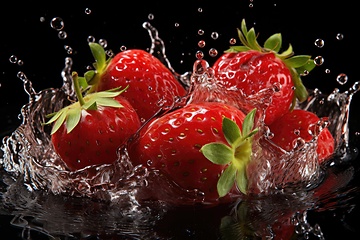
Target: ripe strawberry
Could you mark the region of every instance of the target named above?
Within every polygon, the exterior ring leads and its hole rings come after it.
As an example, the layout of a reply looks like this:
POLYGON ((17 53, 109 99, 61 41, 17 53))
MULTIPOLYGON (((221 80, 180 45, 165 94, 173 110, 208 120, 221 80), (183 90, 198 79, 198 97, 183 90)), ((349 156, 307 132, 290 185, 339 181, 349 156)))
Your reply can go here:
MULTIPOLYGON (((167 176, 179 186, 184 189, 189 190, 197 189, 204 194, 204 199, 200 201, 207 204, 218 204, 219 198, 227 195, 236 182, 241 191, 246 191, 246 182, 245 167, 250 158, 252 151, 252 138, 258 129, 252 130, 254 121, 255 109, 246 115, 238 109, 232 106, 217 102, 204 102, 195 104, 190 104, 172 111, 152 121, 141 130, 139 137, 129 148, 130 159, 135 165, 142 164, 151 170, 158 170, 163 174, 167 176)), ((157 196, 161 198, 161 191, 155 189, 157 196)), ((182 199, 176 204, 183 204, 182 199)), ((197 198, 194 202, 199 202, 197 198)))
POLYGON ((92 87, 92 91, 101 91, 115 88, 121 86, 130 86, 122 95, 132 104, 139 116, 142 122, 149 119, 163 107, 172 106, 176 98, 184 96, 187 93, 185 89, 175 77, 173 73, 157 58, 148 52, 138 49, 131 49, 120 52, 113 57, 106 59, 106 53, 101 45, 94 43, 89 43, 90 48, 96 61, 94 64, 96 71, 92 70, 85 73, 86 80, 92 87))
POLYGON ((295 109, 285 114, 280 118, 274 121, 269 127, 273 135, 271 141, 283 149, 287 151, 291 151, 294 147, 298 138, 301 138, 307 142, 311 141, 318 133, 317 142, 317 147, 316 151, 318 155, 318 159, 319 163, 321 163, 334 153, 335 144, 334 139, 331 133, 327 127, 321 129, 320 118, 314 113, 306 110, 299 109, 295 109), (320 124, 319 126, 316 125, 320 124))
POLYGON ((117 158, 117 148, 126 142, 138 129, 141 123, 137 114, 129 102, 120 95, 125 89, 118 91, 107 91, 90 94, 83 97, 80 89, 76 72, 73 73, 74 84, 77 95, 79 101, 68 106, 53 114, 52 117, 46 124, 54 123, 51 134, 51 139, 55 150, 70 170, 78 170, 90 165, 113 163, 117 158))
MULTIPOLYGON (((297 98, 300 102, 305 100, 308 94, 299 76, 310 71, 316 66, 309 56, 301 55, 297 56, 293 56, 293 50, 291 46, 285 51, 280 53, 282 38, 281 34, 274 34, 265 41, 264 47, 260 46, 256 39, 255 31, 253 27, 248 31, 244 19, 241 26, 241 30, 238 30, 238 35, 243 46, 232 46, 222 55, 215 62, 212 67, 214 69, 216 79, 229 89, 234 87, 241 91, 246 97, 255 96, 266 89, 274 89, 271 103, 265 108, 265 124, 270 124, 277 118, 288 112, 290 108, 294 106, 297 98)), ((257 107, 261 110, 260 106, 257 107)))

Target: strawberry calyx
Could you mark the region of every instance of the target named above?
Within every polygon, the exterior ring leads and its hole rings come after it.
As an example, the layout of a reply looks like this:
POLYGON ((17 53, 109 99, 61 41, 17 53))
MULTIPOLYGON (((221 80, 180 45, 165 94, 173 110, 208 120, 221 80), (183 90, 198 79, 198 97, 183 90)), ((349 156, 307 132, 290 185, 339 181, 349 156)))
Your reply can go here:
POLYGON ((100 44, 91 42, 89 44, 90 49, 95 60, 93 64, 94 70, 90 70, 85 72, 84 76, 79 78, 80 85, 84 88, 88 87, 89 85, 92 86, 89 90, 89 92, 94 92, 97 84, 100 80, 101 76, 105 71, 109 63, 112 59, 111 57, 107 57, 105 50, 100 44))
POLYGON ((72 105, 67 106, 56 112, 46 115, 47 118, 51 118, 44 124, 49 124, 54 123, 51 132, 53 135, 65 122, 67 133, 69 133, 76 127, 80 120, 81 116, 82 110, 97 110, 99 106, 113 107, 117 108, 124 107, 118 101, 113 99, 127 89, 127 87, 121 90, 117 88, 105 91, 87 94, 88 95, 83 96, 80 85, 77 72, 73 72, 72 75, 74 86, 75 91, 78 101, 71 104, 72 105))
POLYGON ((216 164, 223 165, 228 165, 222 173, 217 184, 217 190, 220 198, 221 197, 225 196, 231 189, 235 183, 242 193, 246 194, 248 180, 247 182, 246 168, 251 159, 252 151, 252 144, 253 136, 258 132, 258 128, 254 128, 254 121, 256 110, 255 108, 247 114, 242 125, 242 131, 235 122, 225 116, 222 121, 222 130, 228 145, 223 143, 216 142, 203 145, 200 150, 207 159, 216 164))
POLYGON ((285 51, 280 52, 282 45, 282 37, 281 33, 272 34, 265 42, 263 47, 258 43, 256 34, 254 28, 248 30, 244 18, 241 23, 241 29, 237 29, 238 35, 240 40, 243 45, 237 46, 231 46, 228 50, 224 51, 228 53, 235 52, 242 52, 250 50, 256 50, 263 53, 273 52, 275 56, 282 60, 287 67, 291 73, 293 83, 295 87, 295 95, 293 101, 293 107, 297 98, 301 102, 306 100, 308 96, 307 90, 303 84, 300 76, 308 74, 316 66, 312 58, 308 55, 295 55, 291 43, 285 51))

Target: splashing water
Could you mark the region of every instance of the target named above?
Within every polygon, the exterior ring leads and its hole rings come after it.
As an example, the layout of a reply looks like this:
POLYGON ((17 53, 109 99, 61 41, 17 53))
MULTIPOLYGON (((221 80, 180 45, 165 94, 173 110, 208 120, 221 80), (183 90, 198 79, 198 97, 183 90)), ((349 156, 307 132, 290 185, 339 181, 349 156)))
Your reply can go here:
MULTIPOLYGON (((156 222, 166 210, 164 205, 158 202, 149 207, 138 202, 137 192, 151 184, 154 178, 159 178, 155 172, 149 172, 145 167, 132 165, 127 155, 126 146, 119 148, 119 159, 113 164, 89 167, 73 172, 68 171, 63 163, 52 147, 49 126, 43 124, 47 114, 58 111, 76 98, 72 85, 71 73, 72 59, 66 58, 62 74, 63 84, 61 88, 53 88, 36 91, 23 71, 18 73, 18 77, 23 81, 24 89, 30 101, 21 108, 22 123, 11 135, 3 138, 1 149, 0 164, 6 173, 4 180, 11 188, 2 196, 9 209, 16 209, 15 213, 20 213, 13 221, 13 225, 29 228, 29 223, 20 216, 37 212, 26 213, 27 208, 35 209, 38 204, 42 205, 42 211, 53 215, 49 216, 35 216, 45 222, 57 214, 63 216, 63 223, 67 223, 66 213, 61 213, 56 208, 58 200, 54 195, 60 195, 90 198, 80 199, 82 206, 87 206, 86 201, 96 213, 97 203, 90 199, 96 199, 110 203, 109 208, 104 212, 98 211, 111 219, 98 226, 94 223, 86 226, 80 224, 88 221, 82 218, 74 225, 62 233, 70 236, 73 232, 80 232, 85 235, 100 229, 137 232, 137 237, 159 237, 152 230, 156 222), (21 185, 26 185, 26 191, 18 192, 21 185), (35 197, 34 206, 27 200, 35 197), (53 195, 42 195, 49 192, 53 195), (143 235, 139 233, 139 229, 143 231, 143 235), (24 197, 17 200, 17 196, 24 197)), ((353 159, 358 151, 349 145, 348 124, 352 97, 360 90, 360 83, 356 82, 345 93, 335 89, 330 95, 323 95, 319 89, 310 90, 310 95, 307 101, 296 106, 313 112, 320 116, 328 116, 327 121, 322 122, 314 132, 318 132, 330 122, 329 128, 336 140, 336 153, 333 159, 324 166, 320 166, 315 158, 316 140, 307 143, 300 141, 295 149, 279 159, 272 152, 260 151, 260 144, 255 147, 253 164, 249 167, 258 169, 250 182, 250 192, 272 193, 269 198, 255 197, 243 198, 237 205, 238 212, 223 218, 220 230, 227 234, 226 229, 231 228, 244 219, 253 230, 254 236, 266 236, 270 238, 276 228, 269 229, 268 224, 274 222, 273 216, 274 206, 285 199, 289 203, 285 220, 293 215, 297 234, 305 235, 311 233, 322 240, 322 233, 318 226, 310 227, 306 220, 306 215, 309 208, 319 210, 316 204, 321 198, 323 204, 331 204, 333 200, 327 193, 338 190, 349 182, 354 172, 350 167, 342 177, 343 181, 337 185, 332 185, 331 191, 322 192, 322 184, 331 181, 331 175, 326 175, 336 166, 353 159), (264 220, 259 223, 253 216, 257 216, 264 220), (274 168, 279 173, 277 177, 273 177, 274 168), (249 211, 248 215, 240 215, 243 210, 249 211), (281 195, 279 193, 286 193, 289 188, 292 193, 281 195), (271 213, 262 210, 272 209, 271 213), (256 223, 265 224, 257 227, 256 223), (284 182, 292 185, 283 185, 284 182)), ((179 74, 173 69, 165 53, 165 46, 156 29, 147 22, 142 25, 149 33, 152 43, 150 51, 164 63, 181 83, 189 89, 189 94, 182 104, 200 101, 223 101, 247 111, 255 105, 261 106, 259 125, 264 115, 264 110, 276 88, 267 90, 255 96, 245 96, 236 89, 226 89, 217 83, 211 68, 204 59, 195 60, 193 71, 179 74)), ((192 202, 194 197, 201 200, 201 194, 195 190, 179 189, 173 187, 168 194, 177 191, 184 193, 184 202, 192 202)), ((265 140, 265 144, 272 144, 266 130, 261 137, 265 140)), ((161 184, 171 185, 170 180, 160 177, 161 184)), ((81 207, 79 211, 86 212, 86 207, 81 207)), ((52 236, 57 234, 44 232, 52 236)), ((51 226, 51 230, 59 226, 51 226)), ((86 213, 79 216, 86 217, 86 213)))

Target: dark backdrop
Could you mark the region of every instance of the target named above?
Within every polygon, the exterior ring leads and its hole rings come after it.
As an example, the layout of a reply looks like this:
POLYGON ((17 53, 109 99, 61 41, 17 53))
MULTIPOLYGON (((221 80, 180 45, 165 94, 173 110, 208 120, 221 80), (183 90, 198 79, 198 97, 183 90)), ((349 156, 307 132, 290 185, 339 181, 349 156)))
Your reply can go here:
MULTIPOLYGON (((62 81, 60 73, 64 65, 64 58, 70 56, 74 61, 74 68, 81 72, 94 61, 86 42, 88 36, 107 40, 109 48, 116 52, 124 45, 128 48, 140 48, 145 49, 150 46, 150 39, 146 30, 142 28, 142 23, 147 20, 159 31, 159 35, 165 42, 167 56, 175 70, 180 73, 191 70, 195 57, 195 52, 200 49, 197 45, 198 40, 205 40, 205 59, 212 63, 215 59, 206 53, 211 48, 216 48, 220 53, 228 48, 230 37, 237 37, 235 28, 240 27, 241 18, 246 18, 248 25, 256 27, 260 44, 273 33, 282 32, 285 47, 291 42, 296 54, 304 54, 324 57, 324 63, 303 79, 305 86, 311 88, 318 87, 325 93, 337 88, 343 91, 349 88, 354 82, 359 80, 358 57, 360 53, 358 42, 359 16, 356 12, 354 1, 346 0, 338 1, 316 0, 304 0, 300 1, 278 0, 199 1, 147 1, 143 2, 133 1, 122 2, 100 1, 71 1, 50 1, 45 2, 29 1, 23 2, 11 1, 1 7, 0 25, 0 131, 2 135, 10 133, 21 123, 17 116, 20 112, 20 107, 29 100, 23 89, 21 80, 16 77, 17 71, 23 71, 32 82, 36 91, 50 87, 60 87, 62 81), (55 17, 61 17, 64 21, 64 30, 68 35, 66 39, 59 39, 58 32, 50 27, 50 20, 55 17), (336 76, 344 72, 349 78, 347 85, 339 85, 336 81, 336 76), (22 66, 10 63, 9 59, 12 54, 24 62, 22 66), (313 44, 319 37, 326 42, 321 49, 313 44), (211 32, 219 32, 219 37, 216 41, 210 37, 211 32), (63 47, 69 45, 75 51, 69 55, 63 47), (206 33, 200 37, 197 32, 202 28, 206 33), (335 39, 338 33, 345 37, 341 40, 335 39), (154 19, 149 21, 149 14, 153 14, 154 19), (86 8, 91 10, 91 14, 86 14, 86 8), (331 73, 325 73, 325 69, 329 69, 331 73), (200 7, 203 11, 199 12, 200 7), (179 27, 174 26, 178 23, 179 27)), ((360 100, 359 94, 353 98, 350 136, 358 144, 355 133, 360 131, 358 108, 360 100)), ((339 232, 346 231, 343 227, 336 231, 329 225, 329 231, 339 232)), ((359 211, 355 210, 352 216, 356 220, 359 211)))

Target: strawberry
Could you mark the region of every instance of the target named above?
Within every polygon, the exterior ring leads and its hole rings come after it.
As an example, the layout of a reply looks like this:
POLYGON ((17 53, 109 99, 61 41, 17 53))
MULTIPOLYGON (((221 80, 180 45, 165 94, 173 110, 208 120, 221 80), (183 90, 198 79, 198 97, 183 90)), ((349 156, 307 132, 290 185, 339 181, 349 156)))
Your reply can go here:
MULTIPOLYGON (((272 142, 286 151, 290 151, 294 149, 297 139, 300 138, 307 142, 311 141, 317 134, 317 146, 316 150, 318 157, 319 163, 322 163, 334 153, 335 144, 334 139, 331 133, 327 127, 321 126, 321 120, 315 113, 305 110, 299 109, 295 109, 287 113, 278 119, 275 120, 269 127, 271 132, 273 136, 271 139, 272 142)), ((326 118, 323 118, 324 124, 326 123, 326 118)))
MULTIPOLYGON (((265 108, 265 124, 271 124, 274 120, 287 112, 295 106, 296 100, 302 102, 307 98, 308 94, 306 89, 302 83, 300 75, 309 72, 316 66, 310 56, 304 55, 295 56, 291 44, 285 52, 279 53, 282 43, 282 37, 280 33, 274 34, 265 41, 264 47, 260 46, 257 40, 254 28, 251 28, 248 32, 245 21, 243 19, 241 27, 238 33, 242 46, 232 46, 222 55, 216 60, 212 67, 215 73, 216 79, 228 89, 238 89, 243 97, 250 97, 262 92, 266 89, 273 89, 271 101, 265 108)), ((260 106, 256 106, 261 110, 260 106)))
MULTIPOLYGON (((217 204, 225 198, 236 182, 241 191, 246 191, 246 182, 245 167, 250 158, 252 151, 252 139, 257 130, 253 128, 255 109, 247 115, 242 111, 232 106, 217 102, 204 102, 189 104, 167 113, 144 126, 139 133, 139 138, 130 145, 129 150, 130 159, 136 165, 141 164, 149 169, 159 171, 183 189, 188 190, 196 189, 203 193, 203 199, 193 201, 209 204, 217 204)), ((156 188, 157 198, 162 198, 160 190, 156 188)), ((180 198, 176 204, 183 204, 180 198)))
POLYGON ((102 46, 96 43, 89 43, 90 48, 96 61, 94 64, 95 70, 91 70, 85 73, 85 77, 87 81, 93 88, 89 91, 101 91, 115 88, 121 86, 129 86, 122 95, 128 100, 135 109, 139 116, 142 122, 148 120, 162 108, 172 106, 177 97, 182 97, 187 93, 185 89, 175 77, 173 73, 157 58, 148 52, 140 49, 131 49, 120 52, 113 57, 106 59, 106 54, 102 46))
POLYGON ((141 124, 138 116, 134 109, 128 101, 120 95, 126 88, 120 91, 117 89, 89 94, 83 97, 78 80, 77 73, 73 72, 74 87, 77 95, 78 101, 73 103, 57 112, 50 115, 52 117, 46 124, 54 123, 51 132, 51 140, 55 150, 70 170, 78 170, 90 165, 105 164, 110 164, 117 160, 117 149, 131 136, 137 131, 141 124))

